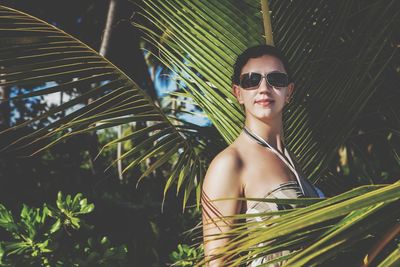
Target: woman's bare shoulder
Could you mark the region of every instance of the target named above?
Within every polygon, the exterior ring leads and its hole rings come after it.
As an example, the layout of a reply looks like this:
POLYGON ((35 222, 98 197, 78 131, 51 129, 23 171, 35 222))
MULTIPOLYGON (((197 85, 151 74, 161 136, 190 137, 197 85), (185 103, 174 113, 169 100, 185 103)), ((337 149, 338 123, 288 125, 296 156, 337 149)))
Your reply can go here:
POLYGON ((223 170, 227 172, 231 172, 240 170, 242 165, 242 161, 241 156, 236 146, 230 145, 218 154, 212 161, 209 167, 209 170, 215 170, 213 169, 219 170, 223 170))
POLYGON ((242 167, 242 162, 240 154, 235 146, 231 145, 219 153, 212 161, 208 169, 205 177, 204 184, 205 189, 222 191, 223 194, 229 193, 229 195, 232 193, 236 193, 241 190, 242 183, 241 185, 240 175, 242 167))

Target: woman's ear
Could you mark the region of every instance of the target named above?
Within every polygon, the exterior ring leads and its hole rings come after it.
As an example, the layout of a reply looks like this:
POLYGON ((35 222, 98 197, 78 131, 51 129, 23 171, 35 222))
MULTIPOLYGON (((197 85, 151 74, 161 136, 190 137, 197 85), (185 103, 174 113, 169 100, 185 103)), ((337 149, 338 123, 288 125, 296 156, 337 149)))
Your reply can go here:
POLYGON ((288 92, 286 98, 286 103, 289 103, 295 88, 294 83, 290 83, 288 86, 288 92))
POLYGON ((239 86, 234 84, 232 87, 233 93, 236 97, 239 103, 242 104, 244 103, 243 100, 240 88, 239 86))

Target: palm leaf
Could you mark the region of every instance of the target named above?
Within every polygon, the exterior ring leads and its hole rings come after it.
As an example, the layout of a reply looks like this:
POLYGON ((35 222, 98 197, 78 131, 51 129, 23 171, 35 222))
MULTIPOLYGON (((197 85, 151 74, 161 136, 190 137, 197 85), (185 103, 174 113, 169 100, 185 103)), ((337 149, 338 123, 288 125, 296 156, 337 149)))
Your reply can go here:
MULTIPOLYGON (((270 6, 275 44, 286 52, 293 67, 291 71, 297 87, 293 102, 285 112, 285 133, 287 144, 296 155, 307 177, 314 182, 323 178, 332 159, 336 155, 338 147, 345 142, 352 131, 356 121, 371 97, 379 89, 381 73, 392 61, 396 50, 391 47, 390 33, 399 11, 393 7, 395 2, 380 1, 371 3, 356 1, 337 2, 327 1, 312 1, 305 6, 301 1, 270 1, 270 6)), ((176 74, 185 84, 185 96, 191 96, 194 102, 203 109, 228 144, 232 142, 240 131, 244 115, 230 92, 230 78, 234 58, 249 45, 263 43, 261 26, 260 3, 253 1, 222 0, 217 2, 211 1, 175 1, 143 0, 141 16, 148 21, 148 26, 134 22, 134 26, 142 30, 146 40, 155 46, 153 54, 176 74)), ((369 192, 361 188, 304 208, 285 213, 276 219, 262 221, 253 225, 236 223, 233 231, 214 238, 223 238, 225 234, 234 239, 217 253, 217 257, 223 256, 231 259, 230 266, 238 266, 251 260, 284 249, 307 247, 274 261, 287 260, 290 266, 315 266, 327 263, 342 251, 382 230, 379 226, 393 223, 400 214, 392 212, 399 199, 397 184, 381 188, 368 188, 369 192)), ((237 219, 250 218, 252 215, 236 215, 237 219)), ((278 203, 284 200, 271 200, 278 203)), ((260 214, 266 216, 273 214, 260 214)))
MULTIPOLYGON (((388 33, 394 19, 398 14, 398 9, 391 8, 394 1, 362 5, 355 1, 340 2, 316 1, 307 6, 295 1, 277 1, 271 3, 272 19, 275 43, 290 55, 295 79, 298 85, 295 100, 285 114, 288 144, 299 158, 309 178, 315 180, 323 174, 336 149, 347 137, 352 130, 352 125, 378 87, 381 72, 391 61, 394 52, 389 45, 388 33), (353 28, 344 27, 354 21, 353 28)), ((3 7, 0 11, 1 86, 17 86, 54 81, 58 84, 22 97, 34 97, 61 90, 86 89, 84 94, 31 121, 15 127, 13 131, 87 102, 89 98, 97 97, 94 102, 57 119, 47 121, 47 126, 13 142, 13 148, 21 148, 48 138, 56 137, 53 143, 59 142, 72 135, 137 121, 149 121, 172 126, 170 122, 137 86, 109 62, 75 39, 47 24, 25 14, 3 7)), ((230 73, 235 57, 247 46, 263 42, 259 3, 251 1, 166 1, 144 0, 141 15, 157 28, 133 23, 146 34, 145 40, 155 45, 159 50, 157 57, 179 75, 180 79, 185 82, 185 91, 207 114, 227 143, 232 142, 241 129, 243 113, 230 91, 230 73)), ((313 246, 287 256, 293 265, 309 262, 312 266, 327 259, 352 242, 360 240, 377 227, 373 222, 392 222, 399 214, 390 212, 398 199, 398 183, 349 198, 337 197, 290 212, 268 222, 268 230, 237 225, 237 234, 247 234, 255 239, 238 238, 233 241, 252 256, 266 254, 286 246, 300 246, 307 240, 320 238, 321 254, 313 246), (267 247, 253 248, 261 242, 270 242, 267 247), (316 231, 304 229, 305 225, 311 227, 316 231)), ((145 153, 140 155, 137 148, 124 156, 132 156, 135 165, 155 151, 150 146, 157 142, 156 152, 164 155, 154 164, 161 165, 167 162, 165 155, 172 150, 180 156, 167 183, 166 190, 176 181, 179 189, 185 186, 185 201, 193 187, 200 188, 204 161, 190 143, 174 126, 161 133, 149 127, 136 136, 156 135, 152 141, 142 142, 145 153), (182 152, 174 144, 181 144, 182 152)), ((250 258, 232 258, 233 266, 250 258)))
POLYGON ((230 91, 230 82, 231 68, 237 54, 249 45, 258 43, 262 40, 261 35, 262 31, 258 26, 257 21, 243 21, 239 27, 232 19, 234 13, 241 15, 245 18, 250 17, 259 10, 246 4, 235 5, 228 1, 215 3, 195 1, 143 1, 141 14, 147 21, 151 22, 151 27, 136 23, 132 23, 144 32, 145 40, 156 46, 160 51, 159 60, 176 72, 180 80, 185 82, 187 92, 204 111, 227 142, 233 141, 240 130, 240 124, 244 117, 242 112, 236 100, 230 91), (234 23, 234 27, 226 27, 226 23, 234 23), (154 26, 158 27, 158 32, 153 31, 154 26), (248 33, 247 29, 254 29, 255 31, 248 33), (225 12, 220 12, 223 7, 225 12), (209 26, 210 20, 213 25, 209 26), (162 35, 167 32, 168 36, 162 35))
POLYGON ((151 122, 151 126, 145 127, 108 143, 105 147, 132 140, 145 140, 122 155, 117 161, 123 159, 129 162, 124 171, 129 170, 148 158, 153 156, 158 158, 140 178, 139 181, 154 170, 166 164, 173 164, 172 172, 180 172, 182 183, 188 179, 199 179, 196 172, 191 172, 192 168, 201 168, 205 161, 200 159, 202 151, 196 149, 196 140, 180 131, 160 110, 137 84, 110 62, 95 51, 66 33, 43 21, 14 9, 0 6, 0 86, 22 88, 27 85, 46 84, 44 89, 31 91, 10 99, 35 98, 53 93, 66 92, 74 92, 79 89, 82 93, 71 100, 49 110, 37 117, 2 132, 1 136, 3 149, 27 152, 35 154, 71 136, 135 122, 151 122), (46 126, 33 131, 25 130, 36 125, 40 120, 46 126), (189 169, 177 170, 181 163, 192 167, 189 169), (29 132, 17 138, 19 131, 29 132), (185 157, 190 152, 191 158, 185 157), (170 158, 177 158, 174 163, 170 158))
MULTIPOLYGON (((259 222, 245 222, 239 223, 229 232, 224 233, 224 236, 233 237, 232 241, 225 246, 220 248, 216 255, 223 255, 230 260, 228 266, 238 266, 258 258, 278 251, 291 249, 296 251, 283 258, 275 259, 273 261, 287 260, 287 266, 327 266, 331 260, 347 250, 351 250, 352 246, 366 240, 380 238, 379 232, 392 224, 395 224, 400 214, 395 207, 399 204, 400 196, 400 183, 398 182, 392 185, 384 186, 369 186, 361 187, 340 195, 324 200, 320 200, 316 203, 310 205, 308 199, 303 199, 284 200, 288 203, 297 204, 303 202, 307 207, 286 211, 276 218, 276 212, 256 214, 262 217, 275 217, 259 222)), ((350 266, 362 262, 362 258, 354 258, 348 261, 350 266)), ((270 199, 264 200, 259 200, 279 203, 283 200, 270 199)), ((235 219, 251 218, 251 216, 238 215, 235 219)), ((205 263, 201 260, 200 264, 205 263)), ((218 236, 213 238, 222 238, 218 236)))
POLYGON ((377 266, 379 267, 394 267, 399 265, 400 261, 400 247, 396 247, 398 248, 394 249, 392 253, 383 261, 377 266))
MULTIPOLYGON (((380 1, 368 4, 357 1, 336 2, 326 1, 313 1, 305 6, 301 1, 270 1, 272 28, 276 45, 289 55, 296 87, 294 100, 284 114, 285 120, 284 126, 287 144, 297 157, 303 170, 308 178, 314 182, 324 177, 329 163, 334 157, 339 146, 344 143, 352 131, 354 124, 370 98, 379 87, 379 79, 384 68, 393 60, 394 50, 390 45, 390 30, 399 11, 392 7, 394 2, 380 1)), ((227 0, 217 1, 179 1, 143 0, 140 5, 142 9, 141 15, 148 24, 132 23, 143 32, 145 40, 153 44, 155 48, 153 54, 176 74, 186 85, 184 89, 205 112, 227 143, 232 142, 240 131, 243 123, 243 113, 231 91, 230 77, 235 57, 248 46, 265 42, 262 37, 263 25, 260 2, 227 0)))

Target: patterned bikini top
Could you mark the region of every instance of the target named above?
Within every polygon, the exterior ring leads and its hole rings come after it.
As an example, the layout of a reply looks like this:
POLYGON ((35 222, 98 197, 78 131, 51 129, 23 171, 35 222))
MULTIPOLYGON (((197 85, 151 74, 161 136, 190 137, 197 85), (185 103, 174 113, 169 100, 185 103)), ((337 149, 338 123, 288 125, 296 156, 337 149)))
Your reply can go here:
MULTIPOLYGON (((295 181, 291 181, 280 184, 266 193, 262 198, 288 199, 292 199, 302 197, 321 197, 323 196, 322 192, 309 183, 299 175, 291 158, 289 153, 284 146, 283 155, 260 137, 253 133, 248 128, 244 127, 244 132, 248 135, 255 141, 261 145, 269 149, 279 157, 295 175, 296 179, 295 181)), ((281 204, 270 202, 263 202, 259 201, 248 207, 246 214, 258 214, 260 215, 252 216, 246 219, 247 222, 251 222, 264 221, 270 219, 272 215, 260 214, 261 213, 265 213, 275 211, 291 209, 298 206, 294 204, 281 204)), ((271 264, 267 264, 268 261, 290 254, 290 250, 285 250, 258 257, 257 257, 246 266, 250 267, 254 267, 262 265, 269 267, 280 267, 285 264, 285 261, 271 264)), ((266 243, 262 243, 258 245, 263 247, 266 243)))
MULTIPOLYGON (((289 198, 310 197, 319 197, 321 196, 316 188, 314 187, 307 181, 299 175, 289 153, 285 147, 283 150, 284 154, 281 153, 274 148, 265 140, 249 130, 247 127, 244 127, 244 132, 249 136, 256 142, 270 150, 280 158, 294 174, 296 178, 296 181, 291 181, 281 184, 264 194, 263 198, 281 198, 285 199, 289 198)), ((265 202, 257 202, 246 209, 246 213, 258 213, 262 212, 275 211, 292 208, 296 207, 293 205, 285 205, 273 203, 265 202)))

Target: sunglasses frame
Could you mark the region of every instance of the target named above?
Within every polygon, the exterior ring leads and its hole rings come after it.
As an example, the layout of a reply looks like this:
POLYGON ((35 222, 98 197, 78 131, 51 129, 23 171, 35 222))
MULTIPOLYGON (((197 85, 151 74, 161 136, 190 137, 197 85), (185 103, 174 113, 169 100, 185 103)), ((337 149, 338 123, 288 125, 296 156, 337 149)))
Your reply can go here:
POLYGON ((264 75, 263 75, 260 73, 254 72, 244 73, 240 75, 240 81, 239 83, 240 87, 244 89, 245 90, 249 90, 258 89, 264 77, 269 86, 277 88, 283 88, 287 87, 290 83, 287 73, 275 71, 271 72, 270 72, 264 75), (269 81, 268 80, 268 75, 272 74, 274 73, 285 74, 287 78, 288 82, 289 83, 285 86, 277 86, 271 85, 269 81), (242 85, 242 77, 245 75, 250 75, 251 77, 251 74, 259 74, 261 77, 259 82, 256 86, 244 88, 242 85))

